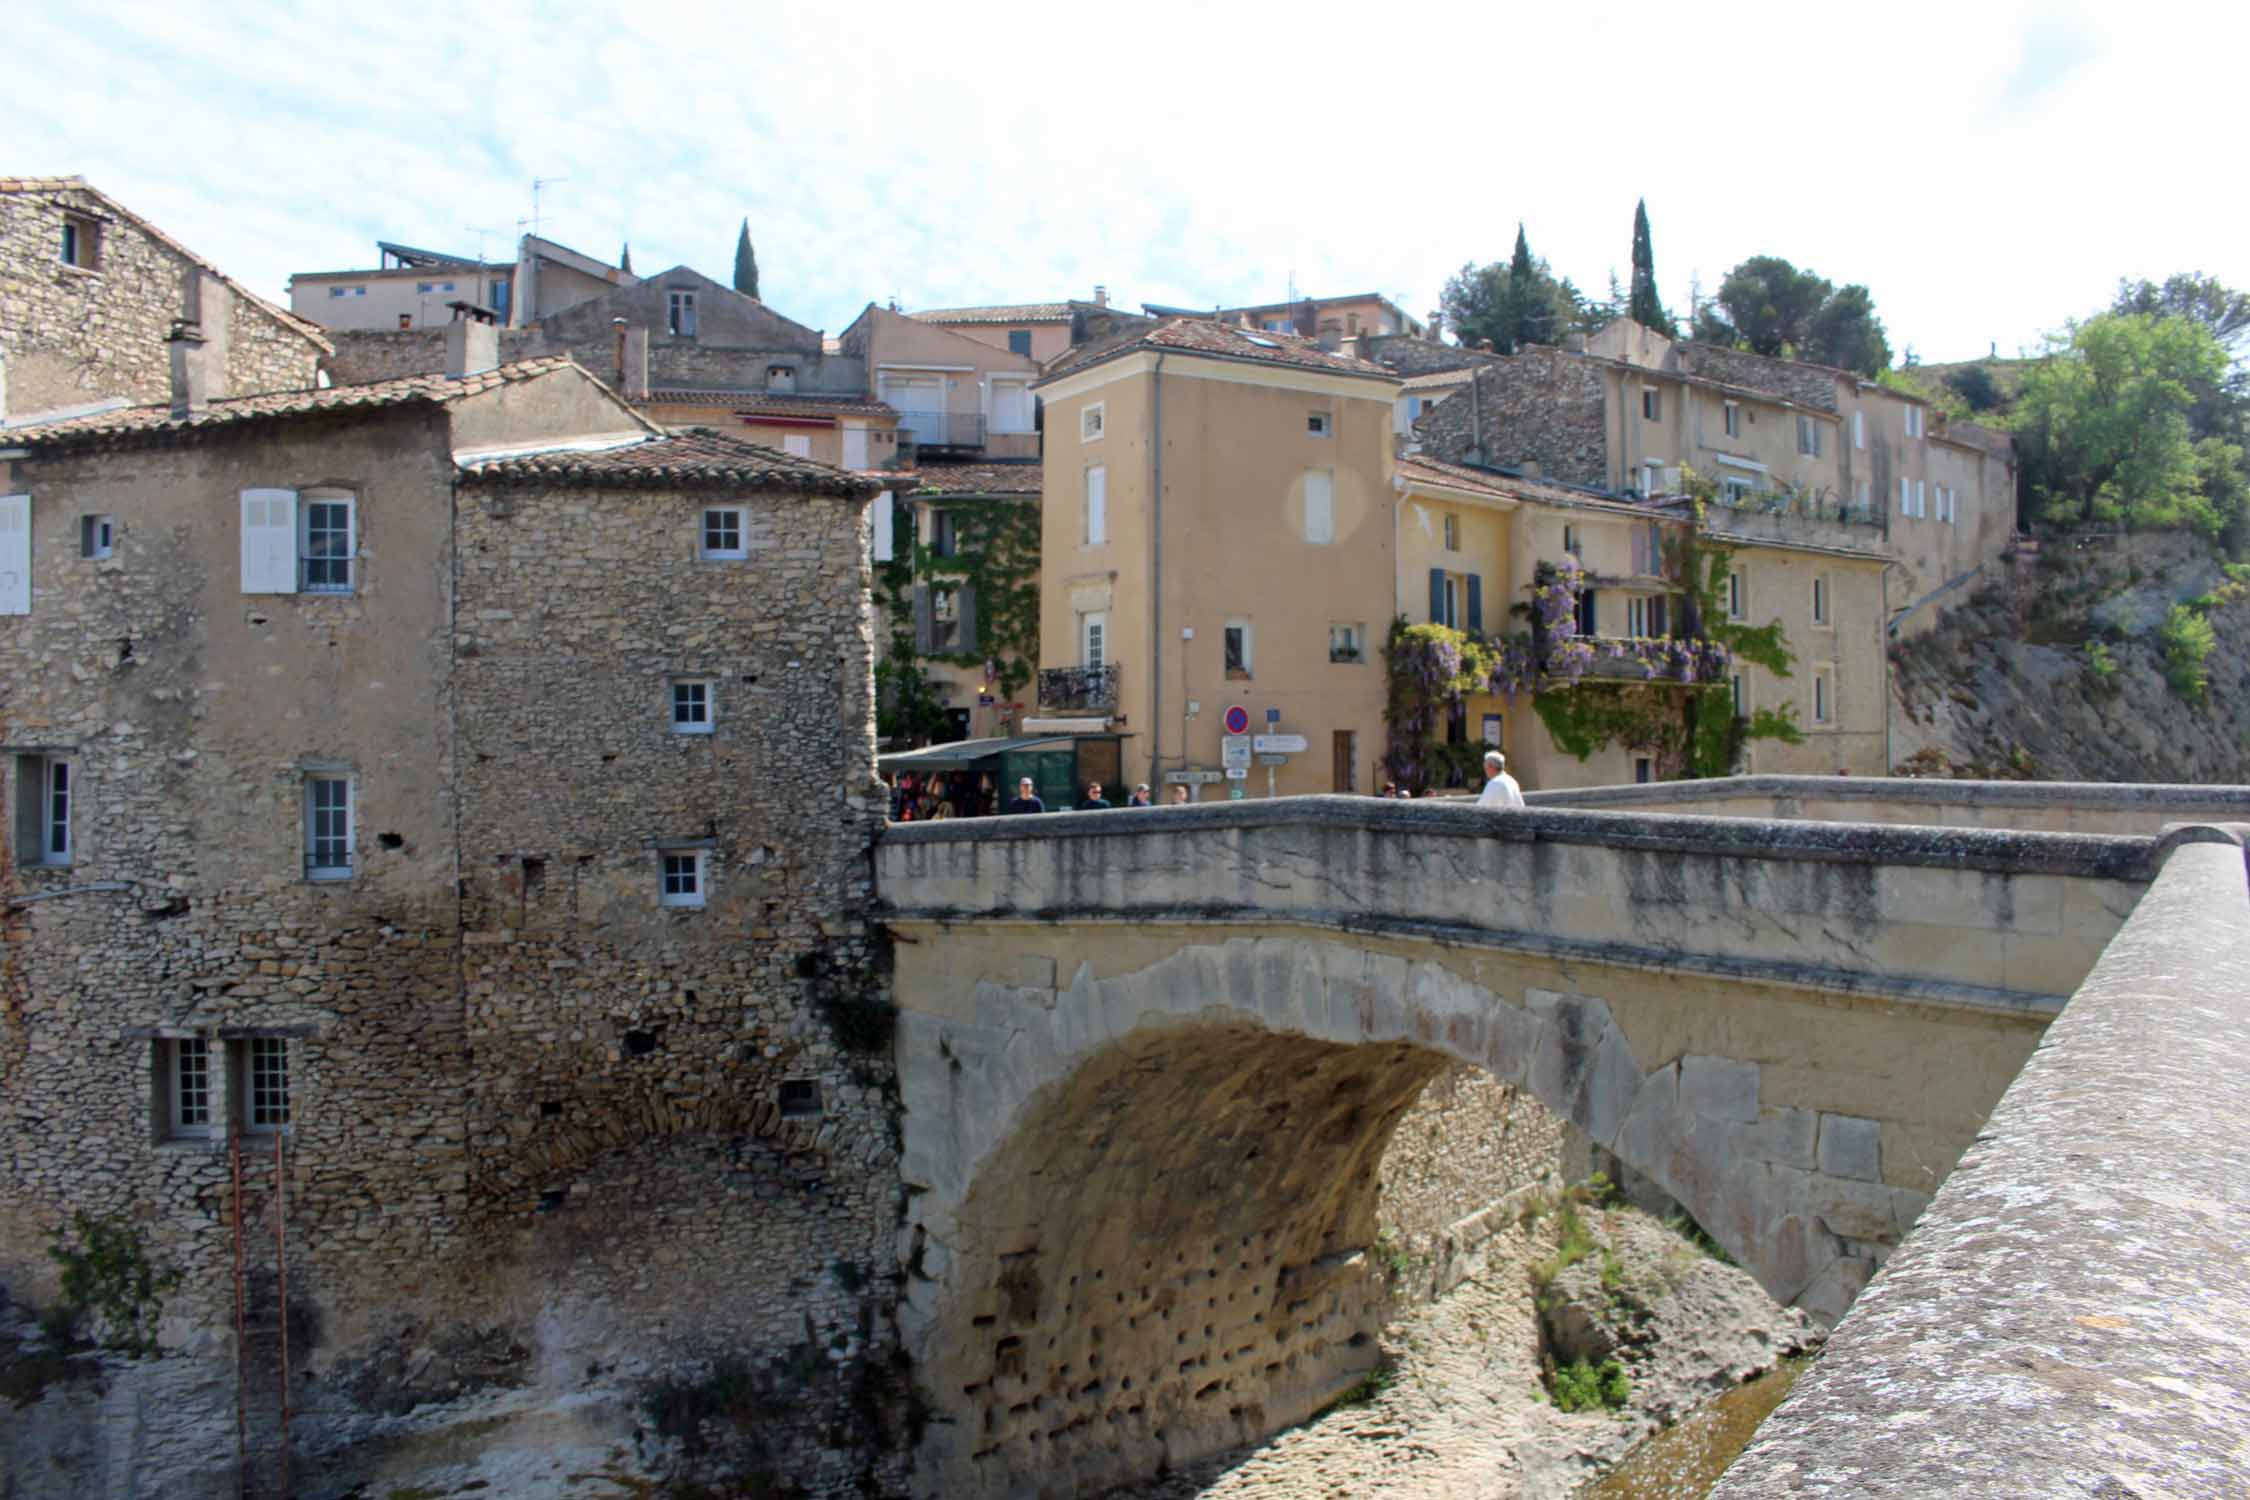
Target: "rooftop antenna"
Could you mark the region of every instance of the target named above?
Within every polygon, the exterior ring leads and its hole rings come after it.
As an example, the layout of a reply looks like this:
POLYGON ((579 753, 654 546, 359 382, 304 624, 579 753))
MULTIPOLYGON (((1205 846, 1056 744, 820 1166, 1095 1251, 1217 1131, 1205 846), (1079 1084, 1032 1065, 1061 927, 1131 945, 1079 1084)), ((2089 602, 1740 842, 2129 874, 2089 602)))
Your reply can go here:
POLYGON ((532 184, 532 213, 530 217, 517 219, 518 228, 528 227, 533 235, 543 237, 543 216, 541 206, 542 191, 546 185, 570 180, 563 177, 534 177, 532 184))
POLYGON ((472 226, 463 226, 466 231, 477 236, 477 260, 480 265, 486 264, 486 240, 491 235, 506 232, 498 227, 472 226))

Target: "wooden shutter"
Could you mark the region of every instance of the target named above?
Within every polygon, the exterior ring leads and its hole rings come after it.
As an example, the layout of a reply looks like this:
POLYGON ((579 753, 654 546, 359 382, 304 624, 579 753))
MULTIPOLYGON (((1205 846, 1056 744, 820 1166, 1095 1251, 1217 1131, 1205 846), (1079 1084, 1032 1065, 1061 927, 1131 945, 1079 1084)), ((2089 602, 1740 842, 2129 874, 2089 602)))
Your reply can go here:
POLYGON ((1429 619, 1434 624, 1445 624, 1445 592, 1446 574, 1443 568, 1434 568, 1429 571, 1429 619))
POLYGON ((297 592, 297 541, 296 492, 282 489, 247 489, 241 492, 241 590, 246 594, 292 594, 297 592))
POLYGON ((31 603, 31 551, 30 498, 28 494, 0 495, 0 615, 28 615, 31 603))
POLYGON ((1089 544, 1106 542, 1106 466, 1095 466, 1088 469, 1086 475, 1086 540, 1089 544))
POLYGON ((1305 483, 1305 538, 1308 543, 1327 544, 1334 540, 1333 497, 1333 479, 1328 471, 1316 470, 1307 472, 1305 483))
POLYGON ((872 557, 875 562, 890 561, 894 558, 894 499, 892 491, 884 490, 877 495, 872 504, 872 524, 873 534, 872 557))
POLYGON ((1473 632, 1482 632, 1481 575, 1471 574, 1467 576, 1466 597, 1466 628, 1473 632))
POLYGON ((957 653, 970 654, 979 651, 976 606, 976 592, 973 585, 963 584, 956 593, 956 610, 958 626, 956 643, 954 649, 957 653))
POLYGON ((925 584, 918 584, 914 587, 913 600, 913 620, 915 649, 918 654, 929 654, 933 648, 934 632, 934 618, 929 586, 925 584))

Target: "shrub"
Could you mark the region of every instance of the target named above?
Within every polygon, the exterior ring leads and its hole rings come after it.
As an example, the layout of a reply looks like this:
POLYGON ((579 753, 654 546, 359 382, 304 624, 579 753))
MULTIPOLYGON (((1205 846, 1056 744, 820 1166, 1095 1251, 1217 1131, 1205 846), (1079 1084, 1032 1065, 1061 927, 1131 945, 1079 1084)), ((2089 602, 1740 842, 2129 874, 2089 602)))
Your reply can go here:
POLYGON ((182 1279, 179 1270, 152 1262, 138 1228, 123 1220, 78 1213, 70 1226, 74 1240, 58 1229, 47 1250, 61 1268, 61 1296, 65 1314, 50 1320, 49 1336, 74 1325, 80 1315, 92 1314, 99 1339, 110 1347, 136 1354, 155 1353, 157 1328, 165 1297, 182 1279))
POLYGON ((1589 1410, 1622 1408, 1630 1398, 1631 1381, 1621 1362, 1611 1357, 1596 1367, 1583 1360, 1556 1367, 1548 1379, 1555 1407, 1567 1413, 1589 1410))
POLYGON ((2104 686, 2112 685, 2118 669, 2116 661, 2106 645, 2100 641, 2087 641, 2083 647, 2082 656, 2084 668, 2097 684, 2104 686))
POLYGON ((2168 613, 2160 634, 2164 656, 2166 680, 2174 692, 2185 701, 2199 705, 2206 701, 2208 688, 2207 662, 2216 645, 2216 632, 2209 620, 2189 605, 2175 604, 2168 613))
POLYGON ((1530 1271, 1535 1285, 1543 1287, 1551 1283, 1561 1272, 1592 1254, 1596 1248, 1592 1233, 1579 1214, 1575 1203, 1566 1197, 1557 1210, 1559 1240, 1555 1254, 1534 1264, 1530 1271))

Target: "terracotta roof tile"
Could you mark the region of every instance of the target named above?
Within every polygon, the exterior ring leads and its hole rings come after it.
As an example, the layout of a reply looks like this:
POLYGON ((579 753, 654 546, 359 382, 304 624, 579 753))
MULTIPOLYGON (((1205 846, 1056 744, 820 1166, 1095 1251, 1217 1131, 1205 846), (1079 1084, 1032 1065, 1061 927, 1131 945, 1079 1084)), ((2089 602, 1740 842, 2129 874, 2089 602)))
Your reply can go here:
POLYGON ((1466 386, 1472 383, 1472 370, 1465 368, 1434 372, 1410 377, 1404 380, 1402 389, 1410 392, 1434 389, 1449 389, 1460 386, 1466 386))
POLYGON ((1036 496, 1043 492, 1043 466, 1038 463, 1011 464, 925 463, 910 473, 899 477, 906 493, 977 494, 1003 494, 1036 496))
POLYGON ((89 184, 82 176, 56 177, 0 177, 0 194, 73 192, 85 194, 100 201, 110 211, 128 221, 178 255, 221 280, 234 291, 291 330, 307 338, 325 352, 333 353, 333 346, 322 327, 256 295, 203 257, 199 256, 150 221, 89 184))
POLYGON ((849 497, 871 497, 881 486, 876 481, 832 466, 703 429, 690 430, 611 448, 589 451, 556 450, 465 461, 459 466, 464 476, 480 483, 499 485, 583 486, 599 488, 730 488, 784 489, 849 497))
POLYGON ((420 374, 366 384, 304 389, 214 400, 182 417, 175 417, 167 403, 126 407, 29 427, 0 430, 0 445, 37 449, 162 442, 256 421, 418 404, 442 405, 514 382, 533 379, 578 367, 565 355, 515 362, 459 381, 440 374, 420 374))
POLYGON ((826 397, 812 394, 776 395, 764 392, 706 388, 682 387, 678 388, 652 388, 646 400, 655 404, 725 405, 738 412, 790 416, 829 416, 841 414, 896 417, 895 409, 885 403, 857 397, 826 397))
POLYGON ((1167 350, 1376 379, 1395 384, 1399 377, 1383 366, 1325 350, 1318 343, 1290 335, 1247 329, 1210 320, 1180 317, 1167 319, 1153 329, 1134 329, 1080 346, 1051 361, 1039 385, 1138 348, 1167 350))
POLYGON ((1398 460, 1398 471, 1409 483, 1418 478, 1459 488, 1476 490, 1519 500, 1572 507, 1645 514, 1646 507, 1592 491, 1541 480, 1506 475, 1416 455, 1398 460))
POLYGON ((921 310, 908 315, 916 320, 946 323, 999 323, 1068 321, 1072 314, 1072 303, 1064 301, 1047 303, 978 306, 921 310))

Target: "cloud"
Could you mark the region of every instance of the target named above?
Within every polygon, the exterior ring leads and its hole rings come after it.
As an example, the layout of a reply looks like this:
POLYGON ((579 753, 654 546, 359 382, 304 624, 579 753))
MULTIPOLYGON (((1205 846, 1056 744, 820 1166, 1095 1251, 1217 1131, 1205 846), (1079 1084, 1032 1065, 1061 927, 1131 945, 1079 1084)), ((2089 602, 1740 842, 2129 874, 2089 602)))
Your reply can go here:
POLYGON ((2021 344, 2104 301, 2117 278, 2192 266, 2250 285, 2250 252, 2228 190, 2205 180, 2246 29, 2233 6, 2195 12, 2192 30, 2165 25, 2161 4, 2058 21, 2037 5, 1824 8, 1741 3, 1723 15, 1671 5, 1584 8, 1151 5, 1122 13, 1000 3, 947 13, 914 6, 577 8, 494 0, 453 12, 233 6, 39 8, 11 20, 11 41, 70 107, 17 111, 5 171, 83 173, 266 294, 283 297, 289 273, 371 264, 375 238, 501 254, 529 217, 534 176, 548 233, 606 259, 628 238, 644 273, 682 262, 725 277, 739 220, 750 217, 767 298, 798 319, 836 332, 867 302, 896 295, 907 307, 1091 295, 1192 305, 1277 300, 1286 291, 1384 291, 1419 315, 1461 262, 1505 257, 1521 218, 1536 250, 1590 292, 1627 267, 1633 201, 1648 196, 1662 289, 1675 310, 1744 256, 1770 252, 1871 288, 1896 344, 1935 359, 2021 344))

